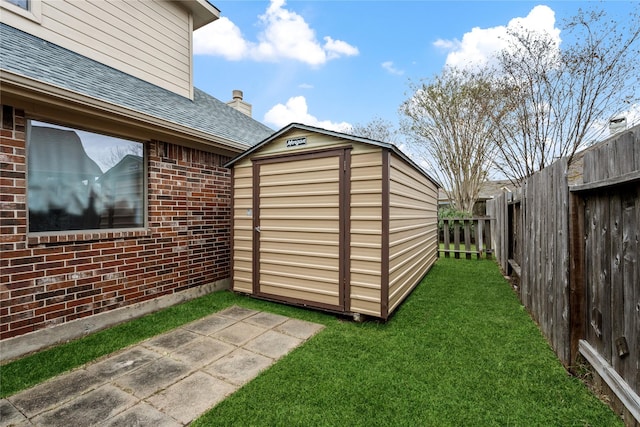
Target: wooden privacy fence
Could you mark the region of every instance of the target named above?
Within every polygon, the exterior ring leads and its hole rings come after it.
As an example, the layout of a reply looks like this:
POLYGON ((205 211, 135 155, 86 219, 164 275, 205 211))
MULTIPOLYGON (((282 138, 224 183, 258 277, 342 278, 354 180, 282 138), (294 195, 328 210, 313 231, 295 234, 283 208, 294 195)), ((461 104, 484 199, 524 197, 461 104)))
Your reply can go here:
POLYGON ((455 258, 459 258, 462 253, 467 259, 471 259, 474 254, 478 258, 485 256, 490 259, 493 253, 491 238, 491 219, 487 217, 478 217, 476 218, 441 218, 442 227, 439 231, 439 237, 440 248, 438 252, 449 258, 452 253, 455 258))
POLYGON ((625 421, 640 423, 640 266, 640 125, 631 130, 617 135, 585 153, 582 175, 584 184, 569 186, 567 180, 567 159, 561 159, 526 180, 517 194, 504 193, 488 203, 488 211, 495 219, 493 230, 496 258, 506 273, 518 276, 519 296, 565 366, 573 365, 579 353, 585 357, 612 391, 613 402, 618 402, 625 421))
POLYGON ((521 237, 522 221, 521 208, 522 188, 518 188, 515 192, 504 192, 496 197, 491 201, 487 202, 487 212, 494 220, 495 227, 499 228, 491 235, 494 242, 496 258, 503 270, 509 274, 513 271, 519 277, 521 274, 520 268, 522 252, 520 248, 522 238, 521 237), (504 232, 497 232, 504 230, 504 232))

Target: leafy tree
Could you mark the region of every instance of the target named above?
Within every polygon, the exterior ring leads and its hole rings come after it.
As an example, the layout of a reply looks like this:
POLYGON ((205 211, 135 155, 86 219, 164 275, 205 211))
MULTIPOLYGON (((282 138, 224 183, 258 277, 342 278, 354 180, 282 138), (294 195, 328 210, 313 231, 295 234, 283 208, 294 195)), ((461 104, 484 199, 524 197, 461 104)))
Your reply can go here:
POLYGON ((486 180, 495 150, 495 130, 494 125, 505 105, 498 91, 494 87, 488 75, 482 73, 452 68, 446 68, 443 72, 429 80, 411 86, 412 95, 401 105, 401 112, 404 116, 403 130, 410 138, 410 143, 423 148, 422 153, 425 161, 434 163, 434 172, 443 185, 445 191, 456 210, 470 213, 477 199, 481 184, 486 180))
POLYGON ((598 137, 598 128, 601 132, 607 128, 598 125, 637 102, 640 83, 640 72, 638 60, 640 56, 640 22, 638 8, 625 25, 620 20, 608 19, 603 11, 580 12, 564 24, 562 46, 549 34, 523 28, 512 30, 507 37, 508 47, 500 53, 495 85, 501 87, 510 114, 504 115, 504 109, 496 110, 494 117, 498 154, 494 165, 514 182, 519 181, 550 164, 559 157, 568 157, 570 163, 576 152, 598 137))

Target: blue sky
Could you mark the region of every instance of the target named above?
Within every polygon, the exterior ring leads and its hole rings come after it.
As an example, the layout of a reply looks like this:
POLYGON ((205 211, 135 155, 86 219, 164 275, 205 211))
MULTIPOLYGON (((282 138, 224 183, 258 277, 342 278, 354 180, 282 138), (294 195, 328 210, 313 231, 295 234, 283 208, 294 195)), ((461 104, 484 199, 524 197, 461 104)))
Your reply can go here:
MULTIPOLYGON (((293 121, 343 131, 353 124, 365 124, 377 116, 397 125, 399 120, 398 107, 409 95, 409 81, 415 82, 439 72, 446 63, 460 63, 470 59, 483 60, 500 46, 500 38, 509 24, 518 23, 555 32, 561 40, 563 36, 558 29, 562 20, 574 15, 580 7, 588 6, 587 2, 569 1, 538 2, 520 1, 283 1, 212 1, 221 11, 221 19, 194 32, 194 78, 196 86, 223 101, 231 100, 232 89, 244 91, 244 100, 252 104, 254 118, 276 130, 293 121)), ((638 2, 608 1, 594 4, 602 7, 616 19, 624 19, 638 2)))

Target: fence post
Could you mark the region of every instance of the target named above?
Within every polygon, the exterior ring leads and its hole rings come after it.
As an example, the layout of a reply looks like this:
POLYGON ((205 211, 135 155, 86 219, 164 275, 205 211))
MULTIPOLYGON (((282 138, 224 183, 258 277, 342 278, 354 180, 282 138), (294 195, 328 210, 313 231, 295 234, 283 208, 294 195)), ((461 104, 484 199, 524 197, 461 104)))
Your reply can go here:
POLYGON ((448 258, 450 257, 449 248, 450 250, 450 221, 449 219, 445 219, 443 223, 443 231, 444 243, 445 257, 448 258))

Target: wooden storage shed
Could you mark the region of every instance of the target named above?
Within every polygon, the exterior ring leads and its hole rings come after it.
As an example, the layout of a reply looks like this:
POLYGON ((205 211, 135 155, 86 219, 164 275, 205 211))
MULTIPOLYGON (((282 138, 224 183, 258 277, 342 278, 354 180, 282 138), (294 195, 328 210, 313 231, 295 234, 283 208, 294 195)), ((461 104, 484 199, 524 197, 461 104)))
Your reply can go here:
POLYGON ((377 141, 300 124, 292 123, 237 157, 226 165, 232 168, 233 209, 232 244, 232 290, 262 298, 352 315, 366 315, 386 319, 418 284, 437 259, 437 197, 439 184, 392 144, 377 141))

